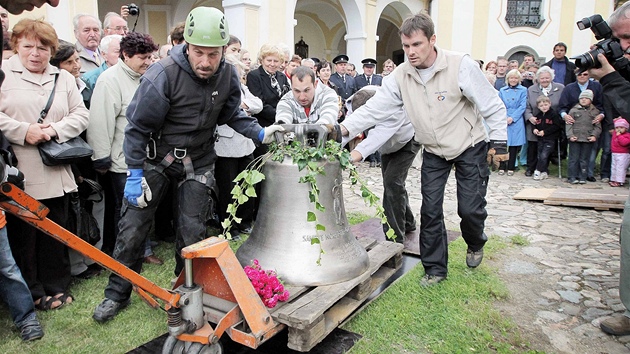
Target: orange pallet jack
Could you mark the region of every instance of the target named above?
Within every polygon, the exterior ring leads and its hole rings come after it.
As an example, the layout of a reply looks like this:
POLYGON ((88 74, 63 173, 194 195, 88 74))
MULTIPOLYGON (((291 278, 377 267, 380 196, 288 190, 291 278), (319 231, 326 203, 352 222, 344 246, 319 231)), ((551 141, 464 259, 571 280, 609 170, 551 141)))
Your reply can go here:
POLYGON ((16 216, 132 283, 139 296, 154 308, 163 308, 167 314, 169 335, 162 349, 162 353, 193 354, 203 353, 222 354, 223 350, 219 340, 225 332, 236 342, 254 349, 284 329, 286 325, 275 322, 253 287, 227 241, 216 237, 212 237, 182 249, 185 265, 172 290, 160 287, 47 218, 49 209, 11 183, 5 182, 0 185, 0 208, 16 216), (213 328, 210 323, 217 324, 213 328), (164 305, 160 306, 159 299, 164 305))

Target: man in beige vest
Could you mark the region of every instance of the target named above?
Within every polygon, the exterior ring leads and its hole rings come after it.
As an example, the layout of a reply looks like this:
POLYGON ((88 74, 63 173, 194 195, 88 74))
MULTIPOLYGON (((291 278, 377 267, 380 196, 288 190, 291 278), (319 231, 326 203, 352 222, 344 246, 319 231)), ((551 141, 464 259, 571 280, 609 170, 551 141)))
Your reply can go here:
MULTIPOLYGON (((422 205, 421 212, 420 251, 425 274, 420 282, 421 286, 431 286, 446 279, 448 255, 447 234, 444 223, 443 206, 445 187, 450 172, 455 166, 455 176, 457 180, 458 213, 461 218, 462 235, 468 246, 466 260, 468 267, 475 268, 482 262, 483 248, 487 240, 484 230, 487 215, 485 198, 489 176, 486 158, 489 147, 506 149, 507 131, 507 119, 505 106, 476 63, 469 55, 443 50, 435 46, 434 24, 427 14, 417 14, 405 20, 400 30, 402 45, 408 60, 383 79, 382 88, 364 105, 347 118, 341 125, 343 135, 355 136, 370 126, 390 120, 403 119, 404 115, 395 113, 403 106, 415 130, 415 140, 424 146, 421 180, 422 205)), ((351 154, 360 154, 356 149, 351 154)))

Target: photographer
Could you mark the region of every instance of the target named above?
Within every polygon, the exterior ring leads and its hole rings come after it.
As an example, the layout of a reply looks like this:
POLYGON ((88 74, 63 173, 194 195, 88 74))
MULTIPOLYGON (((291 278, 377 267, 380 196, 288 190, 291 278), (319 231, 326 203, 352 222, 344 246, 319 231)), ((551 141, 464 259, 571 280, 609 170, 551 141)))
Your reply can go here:
MULTIPOLYGON (((620 279, 619 292, 622 303, 626 309, 623 316, 614 317, 601 321, 600 326, 605 333, 616 335, 630 335, 630 198, 625 205, 620 236, 621 251, 620 262, 620 279)), ((621 76, 609 63, 604 54, 599 53, 597 57, 598 61, 602 63, 602 67, 589 69, 590 75, 599 81, 603 85, 604 104, 615 112, 612 117, 620 116, 627 120, 630 118, 630 83, 621 76)), ((614 11, 608 21, 614 37, 618 39, 621 45, 621 49, 626 52, 630 47, 630 2, 627 2, 614 11)))

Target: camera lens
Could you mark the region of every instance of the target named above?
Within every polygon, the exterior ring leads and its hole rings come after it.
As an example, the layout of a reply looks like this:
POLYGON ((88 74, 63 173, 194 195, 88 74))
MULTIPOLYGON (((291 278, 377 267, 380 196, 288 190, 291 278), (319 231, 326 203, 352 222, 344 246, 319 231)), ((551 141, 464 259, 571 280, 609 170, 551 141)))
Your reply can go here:
POLYGON ((594 49, 571 59, 575 59, 575 64, 579 69, 583 70, 587 70, 591 68, 596 68, 601 67, 601 64, 597 58, 598 53, 605 53, 602 48, 596 48, 594 49))

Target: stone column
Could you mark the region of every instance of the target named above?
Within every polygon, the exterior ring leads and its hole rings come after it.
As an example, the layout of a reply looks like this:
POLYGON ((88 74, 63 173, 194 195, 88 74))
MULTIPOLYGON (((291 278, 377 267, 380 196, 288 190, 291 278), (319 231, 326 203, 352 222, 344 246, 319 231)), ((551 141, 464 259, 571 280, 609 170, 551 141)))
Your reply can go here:
POLYGON ((230 34, 236 36, 241 40, 243 48, 247 48, 250 52, 254 61, 259 48, 261 44, 259 37, 259 29, 261 25, 260 20, 261 15, 259 11, 262 5, 262 0, 224 0, 222 3, 229 26, 230 34))

